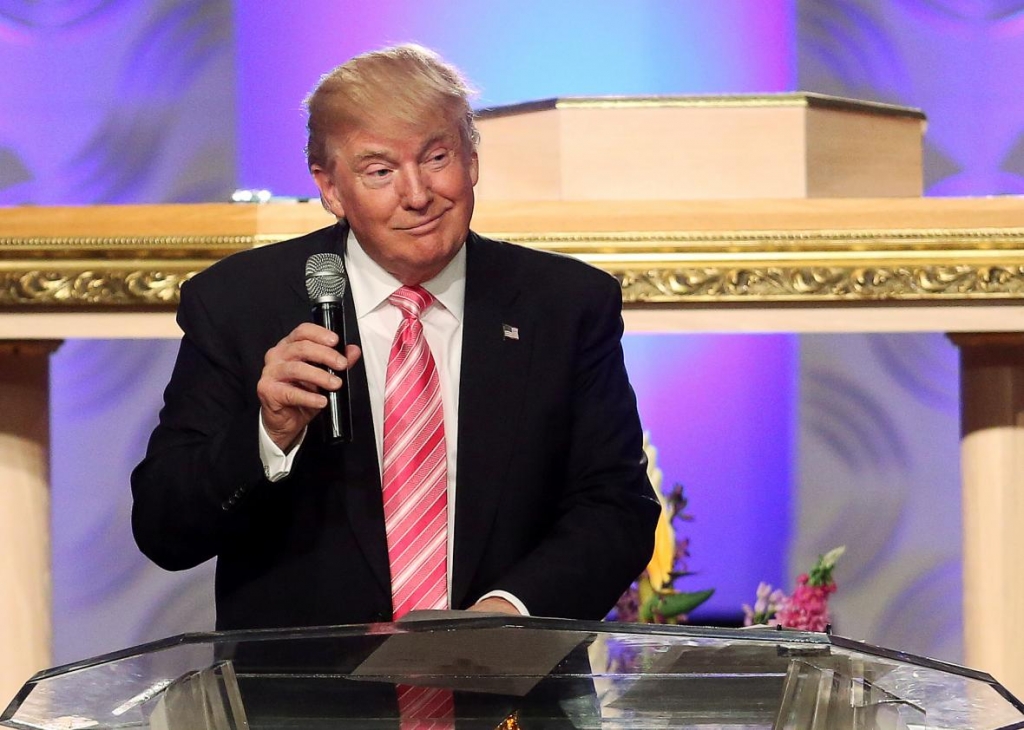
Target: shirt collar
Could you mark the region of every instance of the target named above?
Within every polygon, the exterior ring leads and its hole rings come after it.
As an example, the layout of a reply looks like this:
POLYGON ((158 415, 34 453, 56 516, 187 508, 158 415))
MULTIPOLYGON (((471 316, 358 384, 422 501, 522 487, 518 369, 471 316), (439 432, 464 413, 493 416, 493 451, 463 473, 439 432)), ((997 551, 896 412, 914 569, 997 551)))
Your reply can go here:
MULTIPOLYGON (((364 250, 353 232, 349 229, 345 255, 345 266, 351 289, 357 319, 361 319, 383 305, 391 294, 401 287, 402 283, 376 263, 364 250)), ((464 309, 466 262, 466 248, 464 243, 454 257, 439 274, 422 284, 458 321, 462 321, 464 309)))

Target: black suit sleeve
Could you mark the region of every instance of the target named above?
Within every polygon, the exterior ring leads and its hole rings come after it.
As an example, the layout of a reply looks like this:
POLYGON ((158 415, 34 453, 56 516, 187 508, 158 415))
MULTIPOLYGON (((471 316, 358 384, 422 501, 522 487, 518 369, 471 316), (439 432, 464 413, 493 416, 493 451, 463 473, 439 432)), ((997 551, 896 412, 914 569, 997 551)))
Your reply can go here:
POLYGON ((615 280, 600 274, 598 286, 589 288, 583 312, 575 321, 575 330, 564 334, 575 338, 567 397, 569 428, 565 443, 565 465, 559 483, 551 484, 551 519, 536 547, 496 585, 521 599, 533 615, 597 619, 605 615, 628 585, 643 571, 652 554, 655 527, 660 509, 647 476, 635 396, 627 378, 622 349, 621 292, 615 280))
POLYGON ((258 450, 258 403, 245 380, 241 355, 231 342, 229 323, 215 321, 205 295, 210 291, 194 281, 184 287, 177 320, 184 333, 157 427, 150 438, 147 455, 132 474, 133 511, 132 526, 137 545, 151 559, 165 569, 188 569, 216 555, 239 521, 244 520, 246 493, 265 482, 258 450))

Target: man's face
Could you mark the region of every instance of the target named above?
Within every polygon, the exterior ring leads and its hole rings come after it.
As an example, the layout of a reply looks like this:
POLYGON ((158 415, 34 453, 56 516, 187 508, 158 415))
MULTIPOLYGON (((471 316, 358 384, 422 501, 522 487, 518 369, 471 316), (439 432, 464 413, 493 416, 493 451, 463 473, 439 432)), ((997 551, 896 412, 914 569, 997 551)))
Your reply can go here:
POLYGON ((385 123, 373 130, 362 128, 331 136, 328 147, 331 155, 330 170, 314 165, 312 172, 326 204, 335 215, 345 217, 367 254, 383 268, 407 285, 417 284, 436 276, 455 255, 465 240, 474 206, 473 188, 478 178, 478 155, 464 142, 456 124, 441 120, 415 127, 385 123))

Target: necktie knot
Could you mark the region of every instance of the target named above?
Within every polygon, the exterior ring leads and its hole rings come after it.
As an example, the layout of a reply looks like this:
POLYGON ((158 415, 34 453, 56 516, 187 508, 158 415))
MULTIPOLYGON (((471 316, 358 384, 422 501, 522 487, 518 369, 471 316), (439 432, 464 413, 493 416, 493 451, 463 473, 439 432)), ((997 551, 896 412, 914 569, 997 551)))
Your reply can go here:
POLYGON ((435 299, 433 295, 422 287, 418 285, 414 286, 402 286, 388 297, 389 302, 400 309, 405 319, 418 319, 423 311, 431 305, 435 299))

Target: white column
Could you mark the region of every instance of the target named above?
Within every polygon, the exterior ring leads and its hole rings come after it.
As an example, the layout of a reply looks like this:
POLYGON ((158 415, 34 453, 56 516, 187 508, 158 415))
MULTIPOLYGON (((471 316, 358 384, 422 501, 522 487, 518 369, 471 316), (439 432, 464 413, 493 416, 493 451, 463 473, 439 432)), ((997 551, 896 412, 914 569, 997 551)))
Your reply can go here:
POLYGON ((0 341, 0 526, 0 646, 0 709, 5 706, 24 682, 34 673, 51 665, 50 521, 48 471, 49 428, 49 356, 59 343, 51 341, 0 341))
POLYGON ((962 466, 964 575, 964 628, 965 664, 989 673, 1018 697, 1024 697, 1024 553, 1024 333, 990 334, 953 335, 952 339, 961 349, 962 466))

